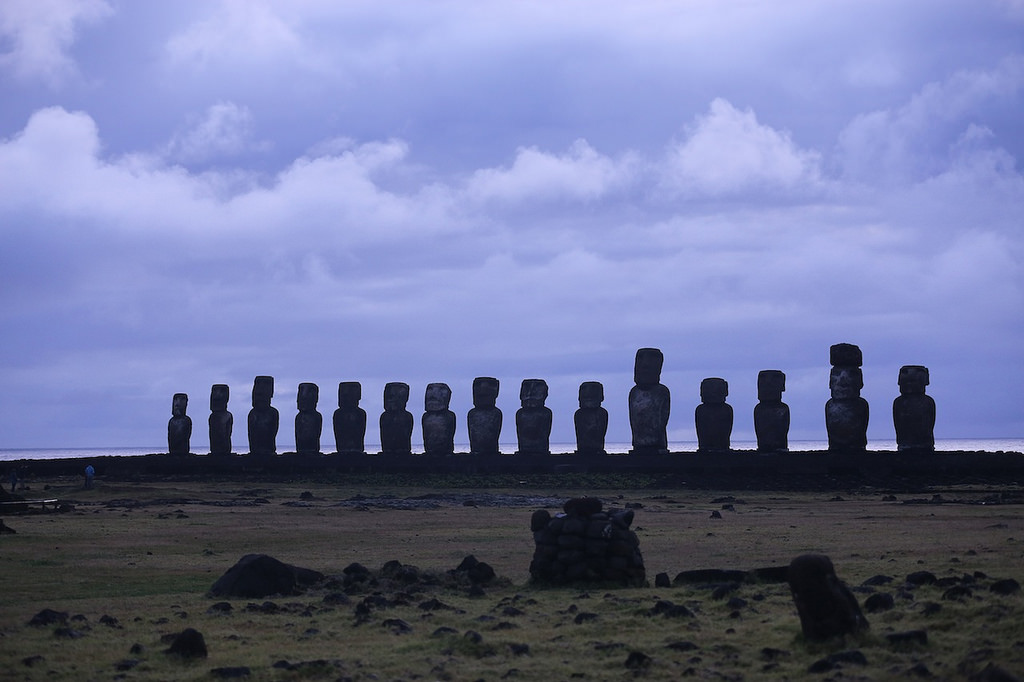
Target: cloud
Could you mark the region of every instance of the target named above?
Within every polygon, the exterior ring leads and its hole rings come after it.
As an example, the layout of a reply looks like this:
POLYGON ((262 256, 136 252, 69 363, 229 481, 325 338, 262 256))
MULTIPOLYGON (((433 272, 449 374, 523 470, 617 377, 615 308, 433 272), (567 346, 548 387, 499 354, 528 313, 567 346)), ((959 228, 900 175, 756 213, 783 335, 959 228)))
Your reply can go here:
POLYGON ((185 162, 198 162, 234 156, 255 147, 253 140, 253 115, 248 107, 238 105, 232 102, 221 102, 209 107, 201 118, 189 129, 173 137, 168 144, 164 154, 170 159, 185 162))
POLYGON ((5 0, 0 6, 0 35, 11 47, 0 53, 0 69, 9 71, 21 80, 40 79, 52 87, 58 86, 77 73, 75 62, 68 53, 82 27, 99 21, 113 14, 113 8, 104 0, 5 0))

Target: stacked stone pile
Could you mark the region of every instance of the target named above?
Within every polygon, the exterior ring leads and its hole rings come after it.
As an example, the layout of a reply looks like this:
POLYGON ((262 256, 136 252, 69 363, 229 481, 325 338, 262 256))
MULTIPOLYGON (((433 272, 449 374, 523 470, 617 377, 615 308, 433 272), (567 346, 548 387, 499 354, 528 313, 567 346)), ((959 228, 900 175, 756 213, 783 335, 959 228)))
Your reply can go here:
POLYGON ((639 586, 645 584, 645 569, 637 535, 630 528, 634 514, 633 510, 603 510, 603 503, 597 498, 575 498, 566 502, 562 512, 552 517, 548 510, 538 510, 532 515, 531 524, 535 542, 535 552, 530 568, 531 578, 538 583, 559 584, 579 582, 612 582, 632 586, 639 586))

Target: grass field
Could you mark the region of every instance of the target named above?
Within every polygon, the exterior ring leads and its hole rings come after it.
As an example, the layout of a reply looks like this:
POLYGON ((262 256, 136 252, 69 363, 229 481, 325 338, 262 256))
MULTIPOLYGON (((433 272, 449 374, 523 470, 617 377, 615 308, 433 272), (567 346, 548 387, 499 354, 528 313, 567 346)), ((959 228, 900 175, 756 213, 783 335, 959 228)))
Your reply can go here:
POLYGON ((245 673, 250 680, 532 680, 705 679, 728 680, 829 679, 968 679, 991 663, 1024 676, 1024 595, 998 595, 988 589, 997 578, 1024 581, 1024 505, 1003 503, 1013 491, 960 489, 895 495, 882 491, 803 493, 626 489, 615 479, 584 480, 586 487, 561 488, 552 477, 496 482, 489 488, 411 485, 367 478, 335 482, 183 481, 98 482, 93 490, 82 490, 78 479, 33 480, 26 497, 58 497, 72 502, 73 512, 4 517, 17 534, 0 536, 0 680, 187 680, 245 673), (651 587, 625 589, 600 586, 543 589, 530 585, 528 570, 533 551, 529 516, 538 507, 556 511, 564 500, 582 494, 600 497, 607 507, 631 504, 651 587), (699 568, 750 569, 781 565, 804 552, 826 553, 862 603, 874 591, 894 595, 894 609, 867 615, 871 631, 846 642, 805 643, 787 585, 745 583, 716 599, 713 584, 653 588, 655 575, 699 568), (470 554, 494 566, 499 579, 479 597, 455 587, 374 588, 342 598, 330 583, 298 596, 232 601, 230 613, 212 610, 206 591, 241 555, 259 552, 336 577, 353 561, 375 570, 391 559, 442 575, 470 554), (209 657, 187 661, 165 654, 168 638, 189 626, 204 634, 209 657), (69 614, 66 625, 29 626, 34 615, 46 608, 69 614), (662 599, 690 608, 692 617, 667 617, 654 607, 662 599), (924 630, 928 642, 893 644, 886 635, 924 630), (906 585, 908 573, 931 571, 943 585, 906 585), (356 618, 357 605, 376 589, 383 592, 368 617, 356 618), (861 652, 867 663, 823 659, 849 649, 861 652), (879 575, 894 578, 889 584, 861 588, 862 582, 879 575), (946 593, 955 584, 969 589, 946 593))

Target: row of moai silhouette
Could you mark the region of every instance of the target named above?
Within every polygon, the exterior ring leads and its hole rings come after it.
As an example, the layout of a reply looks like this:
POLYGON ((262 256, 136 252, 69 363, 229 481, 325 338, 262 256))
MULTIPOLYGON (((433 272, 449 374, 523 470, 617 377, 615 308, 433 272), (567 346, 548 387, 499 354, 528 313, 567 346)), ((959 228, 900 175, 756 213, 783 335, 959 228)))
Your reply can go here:
MULTIPOLYGON (((865 450, 867 443, 868 404, 859 394, 863 386, 861 350, 850 343, 831 346, 830 400, 825 405, 825 419, 830 451, 865 450)), ((668 454, 667 429, 671 405, 670 390, 659 382, 664 359, 659 348, 638 349, 634 366, 634 383, 628 399, 633 455, 668 454)), ((902 367, 899 376, 900 395, 892 404, 899 450, 934 450, 935 404, 924 392, 928 381, 928 368, 911 365, 902 367)), ((778 370, 762 370, 757 379, 758 401, 753 413, 758 452, 788 451, 789 408, 782 400, 786 375, 778 370)), ((545 406, 549 388, 543 379, 525 379, 520 388, 521 408, 516 412, 517 455, 550 455, 551 410, 545 406)), ((734 409, 727 403, 728 383, 722 378, 706 378, 700 385, 701 404, 694 410, 699 451, 729 451, 734 409)), ((500 381, 491 377, 477 377, 473 383, 473 406, 467 418, 471 454, 498 454, 503 413, 496 406, 500 381)), ((449 408, 452 392, 446 383, 430 383, 426 388, 421 421, 424 455, 453 455, 456 417, 449 408)), ((414 419, 407 409, 409 384, 393 381, 384 387, 384 410, 379 419, 381 454, 410 454, 414 419)), ((589 381, 579 385, 579 407, 574 416, 578 454, 604 454, 608 420, 602 383, 589 381)), ((274 377, 260 376, 254 381, 248 424, 249 452, 253 455, 275 455, 280 414, 272 405, 274 377)), ((365 454, 366 411, 359 407, 361 383, 349 381, 338 384, 338 407, 332 418, 338 454, 365 454)), ((315 383, 303 383, 298 386, 295 431, 296 454, 319 454, 323 420, 316 408, 320 391, 315 383)), ((217 383, 211 388, 210 451, 212 455, 230 455, 233 417, 227 410, 229 386, 217 383)), ((186 416, 187 394, 174 394, 167 439, 170 454, 188 454, 192 421, 186 416)))

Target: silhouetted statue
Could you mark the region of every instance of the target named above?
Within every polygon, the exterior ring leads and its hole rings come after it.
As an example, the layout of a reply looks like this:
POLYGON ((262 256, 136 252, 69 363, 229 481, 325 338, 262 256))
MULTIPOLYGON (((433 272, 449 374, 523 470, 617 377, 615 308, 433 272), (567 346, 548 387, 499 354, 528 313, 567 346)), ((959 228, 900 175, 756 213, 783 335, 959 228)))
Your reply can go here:
POLYGON ((338 407, 333 416, 333 424, 337 453, 342 454, 365 454, 366 411, 359 407, 361 397, 361 383, 353 381, 339 383, 338 392, 338 407))
POLYGON ((633 453, 642 455, 651 454, 663 454, 668 452, 667 428, 670 412, 670 390, 659 382, 663 363, 663 353, 657 348, 640 348, 636 354, 634 372, 635 385, 629 393, 629 416, 632 435, 633 453))
POLYGON ((600 382, 589 381, 581 383, 579 390, 579 408, 574 415, 574 421, 577 444, 576 453, 587 455, 597 455, 606 454, 605 447, 605 440, 608 424, 608 414, 606 409, 602 407, 604 396, 603 386, 600 382))
POLYGON ((174 455, 187 455, 190 451, 190 439, 192 431, 192 421, 186 414, 188 398, 187 394, 181 393, 175 393, 172 400, 172 416, 168 423, 168 453, 174 455))
POLYGON ((730 440, 733 423, 733 408, 725 402, 728 395, 728 383, 722 378, 706 378, 701 382, 700 389, 701 403, 695 410, 695 422, 698 441, 698 451, 718 451, 730 449, 730 440))
POLYGON ((832 368, 830 374, 830 387, 832 398, 826 402, 825 417, 830 451, 854 451, 866 449, 869 409, 867 401, 860 397, 860 391, 863 387, 862 362, 861 350, 855 345, 843 343, 831 346, 830 357, 832 368))
POLYGON ((499 380, 491 377, 476 377, 473 382, 473 401, 474 407, 470 409, 467 416, 470 450, 472 454, 483 455, 500 454, 499 447, 499 440, 503 417, 500 409, 496 407, 496 402, 499 392, 499 380))
POLYGON ((250 455, 259 456, 276 455, 276 438, 279 427, 279 414, 276 408, 271 406, 271 402, 274 392, 274 378, 270 376, 257 376, 254 381, 252 393, 252 407, 248 416, 248 434, 250 455))
POLYGON ((444 383, 431 383, 426 386, 424 403, 425 411, 421 420, 424 451, 425 455, 451 455, 454 451, 454 437, 456 429, 456 415, 449 408, 452 393, 450 387, 444 383))
POLYGON ((925 388, 929 383, 929 372, 926 367, 917 365, 907 365, 900 368, 898 380, 901 395, 893 401, 893 416, 898 450, 934 450, 934 428, 936 416, 935 401, 925 393, 925 388))
POLYGON ((405 409, 409 398, 409 385, 401 382, 390 382, 385 385, 383 398, 384 402, 384 411, 380 418, 381 454, 411 454, 411 439, 414 423, 413 415, 405 409))
POLYGON ((320 442, 322 431, 323 420, 322 416, 316 409, 318 401, 319 389, 316 383, 303 382, 299 384, 297 394, 297 404, 298 412, 295 418, 295 434, 296 454, 303 455, 315 455, 320 454, 320 442))
POLYGON ((548 387, 545 381, 540 379, 525 379, 521 385, 520 397, 522 407, 516 412, 516 421, 518 444, 518 454, 531 455, 543 455, 550 454, 550 435, 552 424, 552 412, 544 404, 548 395, 548 387))
POLYGON ((804 638, 813 641, 822 641, 869 629, 869 625, 862 612, 856 598, 843 582, 837 576, 831 561, 826 555, 808 554, 796 557, 790 562, 787 572, 787 578, 799 617, 804 638))
POLYGON ((209 433, 210 455, 230 455, 232 450, 231 441, 233 426, 233 416, 227 409, 229 397, 229 387, 225 384, 214 384, 211 388, 210 402, 209 433))
POLYGON ((785 374, 778 370, 764 370, 758 373, 757 385, 759 402, 754 409, 754 425, 757 442, 757 450, 761 452, 788 451, 788 433, 790 425, 790 409, 782 400, 782 394, 785 390, 785 374))

